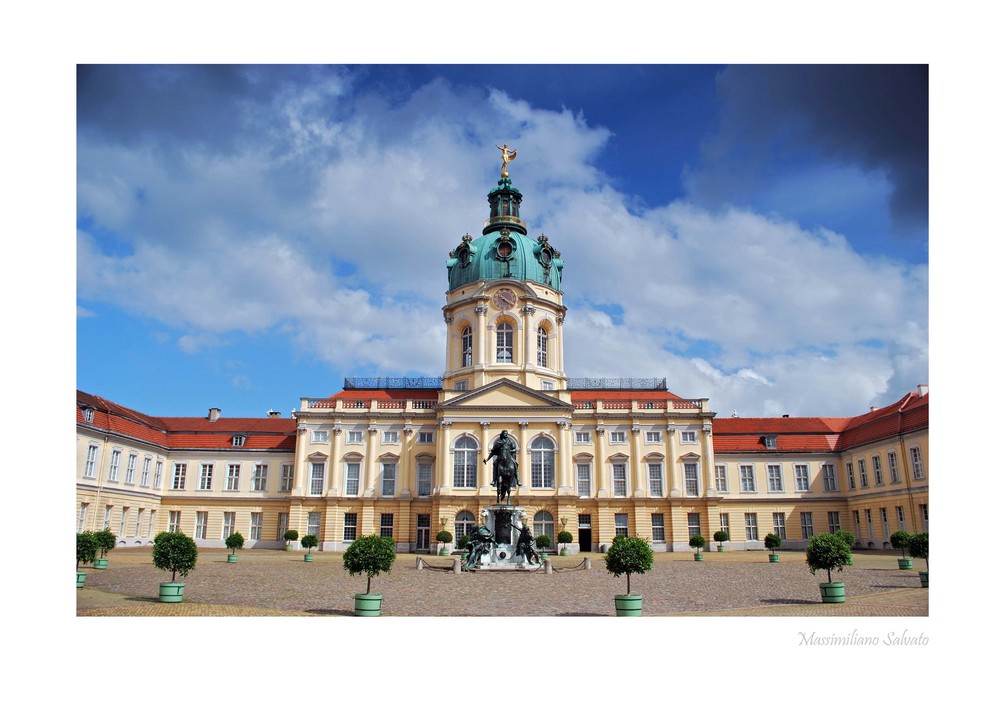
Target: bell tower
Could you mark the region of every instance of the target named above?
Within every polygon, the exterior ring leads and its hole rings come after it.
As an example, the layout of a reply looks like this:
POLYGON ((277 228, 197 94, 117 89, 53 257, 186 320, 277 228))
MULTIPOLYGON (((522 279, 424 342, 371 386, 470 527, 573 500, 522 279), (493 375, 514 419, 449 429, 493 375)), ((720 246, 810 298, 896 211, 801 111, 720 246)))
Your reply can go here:
POLYGON ((478 238, 465 234, 450 255, 447 263, 449 288, 443 312, 448 329, 443 389, 455 391, 472 390, 500 379, 509 379, 538 391, 566 391, 563 351, 563 323, 566 310, 561 289, 563 263, 559 253, 544 234, 532 239, 520 214, 522 194, 512 183, 507 167, 518 153, 506 145, 501 147, 502 165, 497 186, 488 193, 489 215, 478 238))

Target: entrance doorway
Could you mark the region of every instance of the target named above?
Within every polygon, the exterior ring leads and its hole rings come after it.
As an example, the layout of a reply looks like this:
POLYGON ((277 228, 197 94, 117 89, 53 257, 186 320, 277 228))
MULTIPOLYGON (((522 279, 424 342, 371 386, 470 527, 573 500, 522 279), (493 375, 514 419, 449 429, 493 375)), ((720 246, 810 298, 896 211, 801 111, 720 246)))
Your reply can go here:
POLYGON ((591 518, 590 514, 580 514, 578 517, 578 527, 580 552, 588 552, 592 551, 591 518))
POLYGON ((417 514, 416 543, 415 552, 430 552, 430 514, 417 514))

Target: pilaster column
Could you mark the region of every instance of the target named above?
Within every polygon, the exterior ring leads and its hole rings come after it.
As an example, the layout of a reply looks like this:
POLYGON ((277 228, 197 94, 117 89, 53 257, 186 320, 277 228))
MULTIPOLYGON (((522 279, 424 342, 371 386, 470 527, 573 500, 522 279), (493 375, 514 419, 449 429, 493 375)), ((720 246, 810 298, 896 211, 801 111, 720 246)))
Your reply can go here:
POLYGON ((340 495, 340 488, 342 488, 342 475, 343 473, 341 460, 343 443, 343 430, 338 426, 333 428, 333 438, 331 448, 331 456, 329 464, 329 489, 327 495, 332 496, 340 495))
MULTIPOLYGON (((718 495, 715 488, 713 447, 711 438, 712 432, 712 425, 705 423, 702 427, 701 443, 702 457, 702 477, 703 481, 702 488, 706 496, 714 496, 718 495)), ((794 485, 794 478, 792 481, 794 485)))
POLYGON ((571 472, 572 468, 572 453, 571 434, 572 422, 568 420, 559 421, 559 450, 556 458, 557 470, 557 495, 572 495, 573 489, 571 472))
POLYGON ((610 489, 609 470, 607 466, 605 443, 605 430, 602 424, 598 423, 595 432, 595 460, 594 479, 595 489, 594 498, 606 498, 610 497, 610 489))
POLYGON ((412 475, 412 469, 413 465, 411 460, 413 448, 414 430, 409 423, 405 423, 403 430, 403 439, 401 445, 401 456, 397 476, 397 483, 396 496, 400 498, 409 498, 415 495, 415 485, 412 475))
POLYGON ((295 461, 293 468, 292 496, 301 496, 303 493, 302 489, 303 483, 304 468, 306 463, 305 454, 307 446, 306 442, 304 441, 308 431, 304 424, 300 424, 297 429, 298 437, 296 444, 295 461))
POLYGON ((369 436, 367 442, 366 449, 365 462, 363 468, 363 478, 360 486, 361 496, 374 496, 374 485, 377 474, 376 467, 376 452, 378 448, 378 440, 377 436, 379 431, 376 426, 372 425, 368 428, 369 436))
POLYGON ((677 430, 675 424, 668 424, 667 429, 666 448, 667 460, 666 458, 665 470, 667 477, 666 482, 669 487, 669 497, 677 497, 682 495, 678 481, 677 458, 676 446, 677 442, 677 430))
POLYGON ((484 366, 488 363, 487 358, 487 321, 486 316, 488 312, 488 307, 484 303, 476 306, 475 311, 477 318, 477 330, 475 334, 475 355, 474 366, 484 366))
MULTIPOLYGON (((488 421, 481 421, 480 446, 483 460, 488 456, 490 448, 489 440, 491 423, 488 421)), ((482 464, 482 475, 479 477, 480 481, 478 485, 481 493, 489 493, 491 488, 492 474, 492 462, 488 464, 482 464)), ((477 459, 477 467, 479 463, 477 459)))
POLYGON ((631 429, 630 452, 631 481, 630 486, 632 490, 632 496, 638 498, 647 496, 644 479, 639 451, 639 440, 641 433, 641 428, 637 425, 633 425, 631 429))
POLYGON ((450 485, 448 473, 451 467, 451 456, 450 452, 451 444, 451 431, 452 423, 443 421, 439 423, 440 434, 439 435, 438 454, 435 466, 434 493, 445 493, 450 491, 450 485))

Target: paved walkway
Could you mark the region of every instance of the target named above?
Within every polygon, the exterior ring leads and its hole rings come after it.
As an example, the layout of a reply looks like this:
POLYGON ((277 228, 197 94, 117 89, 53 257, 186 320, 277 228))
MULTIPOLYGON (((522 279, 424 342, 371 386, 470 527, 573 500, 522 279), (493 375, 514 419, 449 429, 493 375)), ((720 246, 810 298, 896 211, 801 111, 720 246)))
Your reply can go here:
MULTIPOLYGON (((821 604, 817 584, 826 578, 809 574, 802 552, 783 552, 781 563, 770 564, 764 552, 707 553, 705 562, 695 563, 689 553, 657 553, 652 573, 631 578, 633 590, 644 594, 644 616, 928 616, 928 590, 920 588, 916 570, 897 570, 894 554, 857 554, 853 565, 834 578, 845 582, 848 600, 842 604, 821 604)), ((365 577, 350 577, 342 567, 341 553, 315 553, 316 562, 304 563, 301 552, 244 551, 235 565, 226 563, 226 550, 201 550, 197 566, 186 579, 185 600, 179 604, 164 604, 157 600, 158 584, 170 578, 152 566, 148 549, 114 550, 107 571, 89 569, 85 588, 77 590, 77 616, 353 616, 353 594, 365 590, 365 577)), ((554 572, 479 572, 456 575, 450 572, 451 557, 421 556, 427 566, 418 571, 415 555, 399 555, 391 573, 373 579, 373 591, 384 593, 383 616, 614 616, 613 595, 625 592, 625 579, 608 575, 600 554, 553 558, 554 572), (591 559, 591 570, 581 568, 583 557, 591 559)))

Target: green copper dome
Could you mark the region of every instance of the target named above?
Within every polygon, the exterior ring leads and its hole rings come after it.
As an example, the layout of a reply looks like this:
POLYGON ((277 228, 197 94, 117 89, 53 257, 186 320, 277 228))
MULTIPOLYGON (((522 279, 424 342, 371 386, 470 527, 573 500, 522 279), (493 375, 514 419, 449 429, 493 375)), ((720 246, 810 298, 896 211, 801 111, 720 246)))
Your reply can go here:
POLYGON ((526 225, 519 215, 521 195, 507 176, 502 176, 497 187, 489 193, 490 217, 484 224, 483 235, 475 239, 467 234, 457 248, 450 253, 448 262, 449 290, 481 280, 518 280, 535 282, 560 291, 563 264, 559 254, 542 234, 537 240, 528 236, 526 225))

